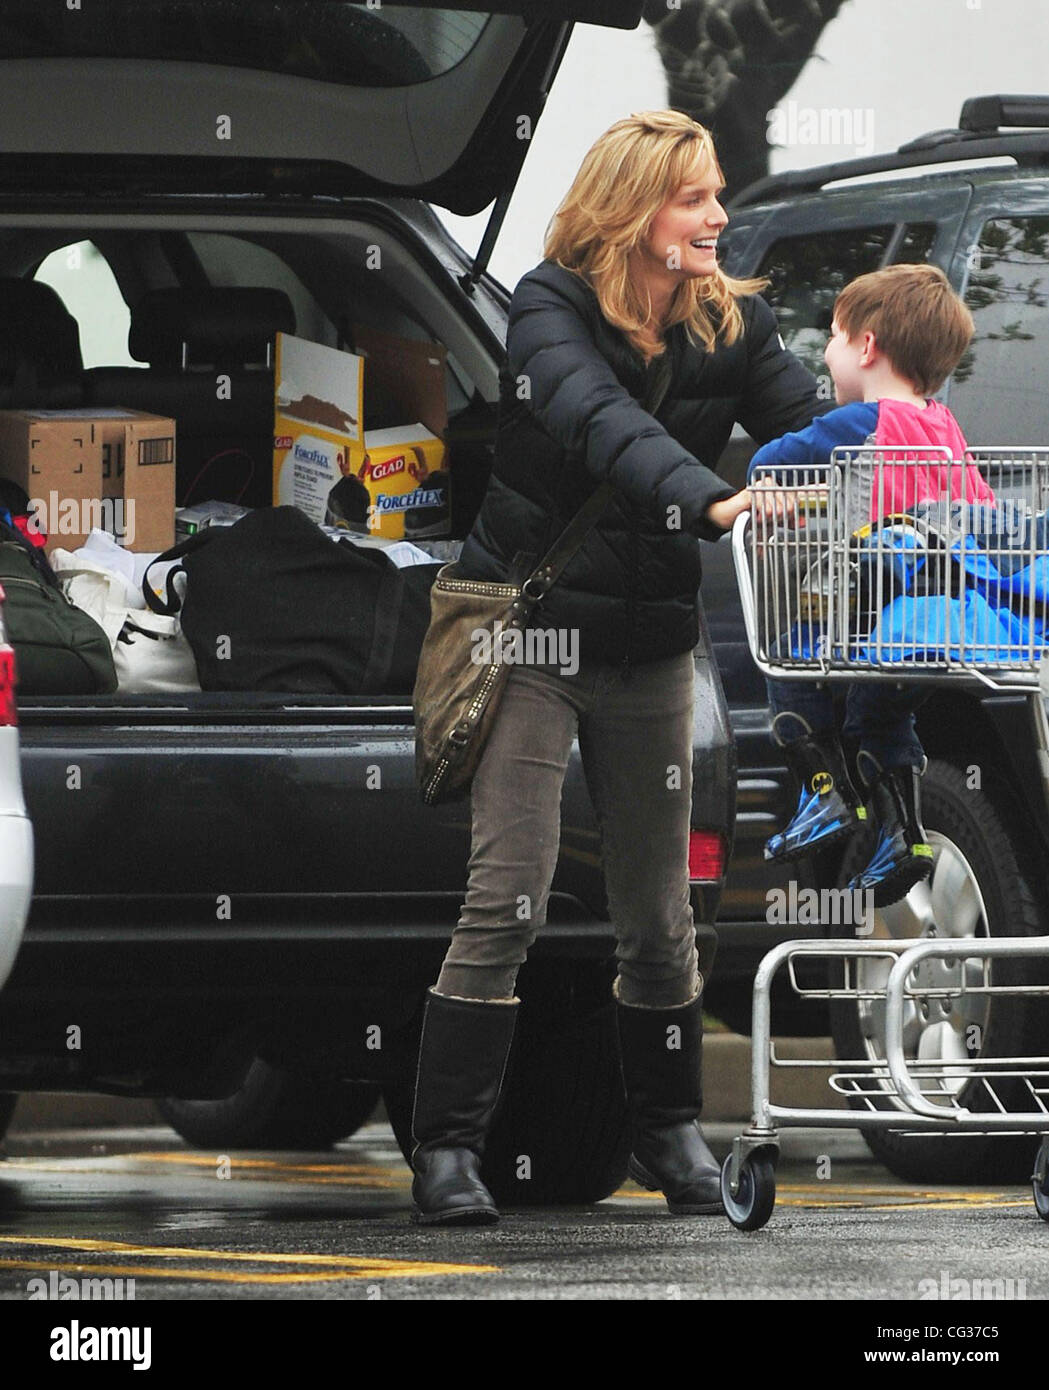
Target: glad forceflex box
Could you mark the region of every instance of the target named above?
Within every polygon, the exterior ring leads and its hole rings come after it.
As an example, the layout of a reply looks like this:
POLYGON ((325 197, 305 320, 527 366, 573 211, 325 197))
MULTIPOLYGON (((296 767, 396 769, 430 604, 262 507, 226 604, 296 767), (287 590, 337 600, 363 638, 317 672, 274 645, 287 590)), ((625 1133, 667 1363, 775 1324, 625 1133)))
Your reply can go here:
MULTIPOLYGON (((365 436, 365 460, 357 481, 367 490, 367 498, 358 495, 357 506, 364 504, 370 534, 396 539, 451 536, 450 475, 443 438, 447 429, 446 350, 440 343, 399 336, 359 324, 353 326, 356 346, 365 359, 364 387, 369 421, 379 428, 369 428, 365 436)), ((336 524, 353 526, 353 522, 336 520, 336 524)))
POLYGON ((444 470, 445 444, 420 424, 366 432, 365 455, 359 478, 368 492, 368 529, 371 534, 396 539, 449 535, 448 475, 444 470))
POLYGON ((362 466, 364 450, 362 412, 363 358, 284 333, 277 333, 275 358, 274 505, 295 505, 318 524, 326 523, 329 494, 343 479, 356 476, 362 466))

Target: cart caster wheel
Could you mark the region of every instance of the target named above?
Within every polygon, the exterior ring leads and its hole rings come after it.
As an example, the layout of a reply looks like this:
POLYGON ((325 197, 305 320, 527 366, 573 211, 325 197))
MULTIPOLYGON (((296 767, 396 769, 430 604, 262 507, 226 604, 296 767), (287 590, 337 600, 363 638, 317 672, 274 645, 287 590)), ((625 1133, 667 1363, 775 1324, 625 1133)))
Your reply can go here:
POLYGON ((758 1151, 749 1155, 741 1162, 739 1190, 736 1196, 732 1195, 730 1183, 731 1157, 725 1160, 721 1175, 721 1191, 726 1213, 734 1226, 743 1231, 758 1230, 766 1224, 774 1210, 776 1190, 774 1161, 770 1154, 758 1151))

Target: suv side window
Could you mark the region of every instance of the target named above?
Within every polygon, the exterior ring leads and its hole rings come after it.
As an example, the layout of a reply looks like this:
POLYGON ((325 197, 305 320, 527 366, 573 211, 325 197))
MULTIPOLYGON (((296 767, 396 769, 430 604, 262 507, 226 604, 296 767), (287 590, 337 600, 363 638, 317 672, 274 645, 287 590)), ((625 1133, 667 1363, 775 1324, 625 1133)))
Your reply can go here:
POLYGON ((935 224, 919 223, 898 229, 894 224, 853 228, 816 235, 812 234, 782 239, 771 247, 757 273, 772 280, 764 296, 777 312, 783 341, 817 377, 826 375, 823 353, 829 333, 834 300, 848 282, 887 263, 925 261, 937 231, 935 224))
POLYGON ((130 312, 108 262, 92 241, 82 241, 64 246, 52 252, 40 263, 33 278, 53 287, 78 325, 84 369, 103 365, 112 366, 145 367, 130 357, 127 346, 130 312))
POLYGON ((993 219, 985 223, 973 255, 965 299, 975 321, 974 340, 953 374, 948 401, 969 440, 979 445, 1044 444, 1049 433, 1049 408, 1046 403, 1045 363, 1049 345, 1049 215, 993 219))
POLYGON ((226 234, 192 232, 187 238, 200 261, 210 282, 221 287, 262 286, 278 289, 287 294, 294 306, 297 336, 335 347, 338 337, 336 327, 298 276, 285 261, 271 250, 245 238, 226 234))

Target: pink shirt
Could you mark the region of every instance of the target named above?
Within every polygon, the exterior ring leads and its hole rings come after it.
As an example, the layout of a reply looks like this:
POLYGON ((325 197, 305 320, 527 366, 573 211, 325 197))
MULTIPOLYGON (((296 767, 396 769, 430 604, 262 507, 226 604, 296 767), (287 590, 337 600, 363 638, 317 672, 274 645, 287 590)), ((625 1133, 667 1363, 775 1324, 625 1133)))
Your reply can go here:
POLYGON ((975 466, 958 464, 951 467, 939 462, 936 455, 922 455, 922 445, 948 447, 954 460, 966 457, 967 445, 955 418, 943 404, 930 400, 923 409, 902 401, 883 399, 878 402, 878 419, 874 446, 886 450, 906 450, 899 463, 887 462, 882 467, 880 484, 876 475, 871 507, 871 519, 907 512, 917 501, 941 499, 994 504, 994 494, 975 466), (901 465, 903 457, 925 462, 923 466, 901 465))

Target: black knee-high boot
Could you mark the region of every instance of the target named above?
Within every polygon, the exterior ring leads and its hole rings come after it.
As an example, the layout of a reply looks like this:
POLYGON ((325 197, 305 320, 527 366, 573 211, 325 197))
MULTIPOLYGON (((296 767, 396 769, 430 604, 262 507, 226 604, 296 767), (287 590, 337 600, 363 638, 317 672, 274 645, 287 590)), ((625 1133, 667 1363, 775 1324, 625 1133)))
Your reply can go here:
POLYGON ((707 1146, 697 1121, 702 1109, 702 994, 685 1005, 667 1010, 628 1006, 616 1000, 623 1075, 634 1130, 633 1149, 629 1163, 630 1176, 646 1189, 664 1192, 670 1210, 676 1214, 712 1214, 724 1211, 720 1189, 720 1169, 707 1146))
POLYGON ((513 1037, 519 1000, 481 1001, 441 995, 429 990, 421 1038, 412 1126, 414 1179, 411 1193, 418 1208, 417 1220, 424 1224, 471 1225, 497 1222, 499 1210, 479 1174, 485 1141, 497 1104, 513 1037))

